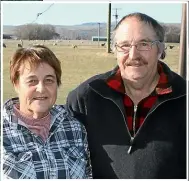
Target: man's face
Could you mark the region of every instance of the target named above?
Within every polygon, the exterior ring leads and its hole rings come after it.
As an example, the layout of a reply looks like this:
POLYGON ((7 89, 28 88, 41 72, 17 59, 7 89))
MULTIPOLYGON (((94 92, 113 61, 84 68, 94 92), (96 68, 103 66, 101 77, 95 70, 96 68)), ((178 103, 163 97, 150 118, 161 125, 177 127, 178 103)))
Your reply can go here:
MULTIPOLYGON (((131 47, 129 52, 118 52, 117 50, 117 62, 121 72, 122 78, 125 79, 133 81, 137 81, 141 79, 145 79, 146 80, 152 76, 154 75, 157 70, 157 62, 161 54, 159 52, 158 48, 157 43, 155 43, 151 46, 152 48, 153 49, 146 51, 141 51, 137 50, 136 46, 131 47)), ((132 17, 127 19, 118 27, 115 37, 116 41, 116 42, 119 46, 124 47, 124 45, 134 45, 137 43, 144 42, 150 42, 158 39, 157 38, 156 35, 152 27, 149 25, 139 21, 136 18, 132 17)))

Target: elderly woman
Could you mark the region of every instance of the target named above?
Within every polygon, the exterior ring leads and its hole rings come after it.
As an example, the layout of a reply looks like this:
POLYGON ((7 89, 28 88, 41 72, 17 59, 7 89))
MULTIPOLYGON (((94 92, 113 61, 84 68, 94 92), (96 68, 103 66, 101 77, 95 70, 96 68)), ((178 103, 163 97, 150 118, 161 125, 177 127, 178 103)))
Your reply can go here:
POLYGON ((69 116, 62 105, 54 105, 57 98, 57 90, 61 83, 61 69, 60 62, 51 50, 44 46, 34 46, 29 48, 21 48, 16 51, 12 58, 10 65, 10 78, 15 90, 18 94, 18 98, 12 98, 5 103, 3 109, 3 166, 4 178, 23 179, 54 179, 77 178, 92 178, 92 174, 89 156, 87 137, 85 129, 79 121, 69 116))

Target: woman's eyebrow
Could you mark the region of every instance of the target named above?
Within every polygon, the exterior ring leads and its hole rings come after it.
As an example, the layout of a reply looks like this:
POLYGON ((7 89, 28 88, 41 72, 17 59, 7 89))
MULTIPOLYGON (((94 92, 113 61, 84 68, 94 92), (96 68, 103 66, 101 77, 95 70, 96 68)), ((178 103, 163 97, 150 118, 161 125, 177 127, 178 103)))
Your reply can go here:
POLYGON ((56 76, 54 75, 49 74, 49 75, 44 76, 46 77, 50 77, 56 79, 56 76))

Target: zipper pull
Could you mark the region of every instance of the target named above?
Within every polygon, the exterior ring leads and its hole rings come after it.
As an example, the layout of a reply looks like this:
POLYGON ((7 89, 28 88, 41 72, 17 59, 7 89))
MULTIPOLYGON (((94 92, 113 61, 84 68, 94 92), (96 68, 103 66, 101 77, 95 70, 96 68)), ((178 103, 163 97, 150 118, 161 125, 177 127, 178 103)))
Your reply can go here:
POLYGON ((136 105, 134 105, 134 110, 133 123, 133 133, 135 137, 136 131, 136 118, 137 116, 136 115, 138 106, 136 105))
POLYGON ((129 155, 131 152, 133 143, 134 137, 131 137, 130 142, 130 146, 127 152, 129 155))
POLYGON ((132 147, 133 146, 130 146, 127 152, 129 154, 130 154, 132 147))

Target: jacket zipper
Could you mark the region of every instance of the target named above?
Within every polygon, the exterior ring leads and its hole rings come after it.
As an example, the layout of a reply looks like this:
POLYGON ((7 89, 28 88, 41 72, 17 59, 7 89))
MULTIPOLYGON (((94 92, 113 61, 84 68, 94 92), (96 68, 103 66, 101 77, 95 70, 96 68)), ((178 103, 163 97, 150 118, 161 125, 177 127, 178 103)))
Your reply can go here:
POLYGON ((136 105, 134 105, 134 110, 133 123, 133 134, 135 137, 136 131, 136 115, 138 106, 136 105))
MULTIPOLYGON (((113 102, 118 108, 122 114, 126 128, 129 134, 130 138, 130 145, 128 151, 127 152, 129 155, 132 149, 133 144, 135 136, 133 136, 131 135, 127 125, 126 122, 124 115, 120 108, 114 101, 115 100, 113 100, 109 98, 104 97, 104 98, 113 102)), ((103 97, 102 94, 101 96, 103 97)))
MULTIPOLYGON (((115 101, 111 99, 103 96, 100 94, 90 86, 92 90, 104 98, 111 101, 117 106, 121 113, 123 117, 124 121, 125 124, 130 137, 130 145, 128 150, 127 153, 130 154, 131 152, 134 140, 135 136, 136 137, 146 121, 146 120, 149 116, 150 115, 154 112, 157 108, 158 107, 164 103, 168 101, 177 99, 182 97, 186 95, 182 95, 178 97, 170 99, 168 99, 162 102, 154 108, 151 112, 147 114, 146 118, 145 118, 143 123, 138 130, 134 136, 131 136, 130 132, 126 123, 126 121, 123 113, 120 108, 116 103, 117 102, 113 102, 115 101)), ((135 105, 134 108, 134 117, 136 120, 137 105, 135 105)), ((134 126, 133 127, 134 129, 134 126)))
POLYGON ((174 98, 168 99, 162 102, 158 105, 150 112, 149 112, 144 120, 143 124, 140 126, 135 136, 136 137, 139 133, 139 132, 143 126, 146 121, 146 120, 149 116, 150 115, 161 105, 164 103, 169 101, 178 99, 186 95, 181 95, 181 96, 174 98))
POLYGON ((113 102, 115 101, 111 99, 103 96, 100 94, 95 90, 91 87, 92 90, 104 98, 111 101, 117 106, 121 113, 123 117, 126 128, 130 137, 130 145, 128 150, 127 153, 130 154, 132 147, 134 139, 134 138, 130 133, 130 132, 126 123, 125 117, 119 106, 115 103, 117 102, 113 102))

